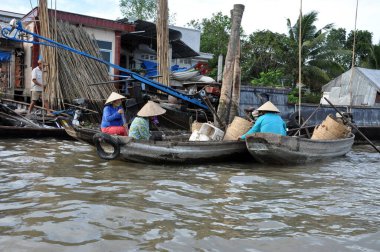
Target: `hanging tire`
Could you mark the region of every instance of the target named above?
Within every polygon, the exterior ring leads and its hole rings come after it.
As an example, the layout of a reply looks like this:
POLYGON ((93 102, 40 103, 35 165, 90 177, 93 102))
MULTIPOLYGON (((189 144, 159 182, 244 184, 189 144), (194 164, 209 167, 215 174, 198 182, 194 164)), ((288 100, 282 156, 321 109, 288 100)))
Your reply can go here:
POLYGON ((291 114, 290 113, 289 119, 287 125, 288 128, 299 128, 304 122, 305 121, 301 113, 301 121, 300 119, 301 125, 299 123, 299 111, 296 111, 291 114))
POLYGON ((100 158, 107 160, 112 160, 118 157, 120 153, 120 146, 117 138, 115 138, 108 134, 102 133, 96 133, 93 137, 93 141, 95 145, 97 150, 97 154, 98 154, 100 158), (113 148, 113 152, 106 152, 102 146, 102 143, 110 144, 113 148))

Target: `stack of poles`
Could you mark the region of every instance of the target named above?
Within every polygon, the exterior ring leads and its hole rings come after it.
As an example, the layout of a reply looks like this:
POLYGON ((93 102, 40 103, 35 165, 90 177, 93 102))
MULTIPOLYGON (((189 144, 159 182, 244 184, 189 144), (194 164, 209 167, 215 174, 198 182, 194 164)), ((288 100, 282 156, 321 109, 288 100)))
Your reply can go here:
MULTIPOLYGON (((39 57, 43 59, 43 81, 47 86, 44 92, 48 98, 49 105, 54 106, 54 101, 59 101, 62 96, 58 87, 58 68, 56 59, 56 48, 40 45, 40 53, 39 57)), ((39 0, 39 22, 40 26, 39 32, 41 36, 53 39, 57 39, 50 33, 50 22, 48 13, 48 9, 47 5, 46 0, 39 0)))
MULTIPOLYGON (((105 99, 113 92, 118 92, 114 84, 97 85, 89 86, 89 84, 110 81, 108 69, 106 65, 78 54, 62 49, 45 46, 42 50, 44 60, 48 65, 48 74, 45 74, 47 79, 49 96, 53 106, 59 109, 65 109, 64 103, 72 103, 72 99, 85 98, 88 102, 89 108, 99 112, 94 118, 99 121, 105 99)), ((54 40, 82 52, 101 58, 100 50, 96 42, 95 38, 90 36, 82 26, 76 26, 60 21, 56 21, 53 10, 49 20, 48 9, 45 0, 40 0, 40 8, 39 10, 41 35, 54 40)))

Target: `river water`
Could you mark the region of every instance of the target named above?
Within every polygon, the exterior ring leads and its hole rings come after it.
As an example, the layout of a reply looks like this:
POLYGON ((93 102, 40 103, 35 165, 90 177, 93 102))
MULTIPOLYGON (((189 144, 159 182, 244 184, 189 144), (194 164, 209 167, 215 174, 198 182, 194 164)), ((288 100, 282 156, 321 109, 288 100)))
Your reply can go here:
POLYGON ((54 140, 17 139, 13 140, 0 140, 0 251, 306 251, 380 251, 380 155, 367 146, 356 146, 346 157, 305 166, 272 167, 254 163, 233 163, 179 166, 159 166, 113 161, 106 161, 99 159, 93 147, 79 142, 54 140))

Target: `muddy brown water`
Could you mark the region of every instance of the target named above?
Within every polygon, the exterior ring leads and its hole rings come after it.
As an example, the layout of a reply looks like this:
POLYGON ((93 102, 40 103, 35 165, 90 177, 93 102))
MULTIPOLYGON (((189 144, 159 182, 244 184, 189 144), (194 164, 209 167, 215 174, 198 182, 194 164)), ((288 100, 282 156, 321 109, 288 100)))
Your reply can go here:
POLYGON ((106 161, 99 159, 94 148, 83 143, 71 141, 23 139, 0 139, 0 251, 309 251, 380 251, 380 155, 367 146, 356 146, 346 157, 302 166, 271 167, 251 162, 196 165, 159 166, 113 161, 106 161))

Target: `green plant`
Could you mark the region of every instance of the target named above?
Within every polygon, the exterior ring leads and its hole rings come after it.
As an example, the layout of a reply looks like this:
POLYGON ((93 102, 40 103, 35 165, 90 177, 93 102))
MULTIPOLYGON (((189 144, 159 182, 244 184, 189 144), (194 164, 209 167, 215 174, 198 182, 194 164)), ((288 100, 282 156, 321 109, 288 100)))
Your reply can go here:
POLYGON ((260 77, 252 80, 251 83, 252 85, 257 86, 274 86, 274 87, 278 86, 282 86, 281 80, 283 76, 283 75, 282 71, 278 70, 270 70, 267 72, 262 72, 260 73, 260 77))
MULTIPOLYGON (((302 90, 301 93, 301 102, 304 103, 312 103, 317 104, 319 103, 321 98, 321 94, 319 93, 307 92, 306 90, 302 90)), ((296 87, 295 89, 291 89, 293 90, 288 94, 288 102, 291 103, 298 103, 299 101, 299 91, 296 87)))

